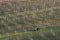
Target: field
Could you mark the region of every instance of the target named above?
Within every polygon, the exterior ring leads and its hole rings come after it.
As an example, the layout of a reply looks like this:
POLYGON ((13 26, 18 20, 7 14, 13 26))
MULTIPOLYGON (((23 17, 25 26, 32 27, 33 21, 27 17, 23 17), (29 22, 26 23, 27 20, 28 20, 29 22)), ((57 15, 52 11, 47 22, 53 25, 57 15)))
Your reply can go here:
POLYGON ((19 1, 14 0, 16 1, 11 1, 7 2, 9 1, 4 2, 0 2, 0 40, 60 40, 60 0, 29 0, 23 1, 25 0, 21 1, 17 0, 19 1), (39 29, 37 32, 36 28, 40 28, 39 29))

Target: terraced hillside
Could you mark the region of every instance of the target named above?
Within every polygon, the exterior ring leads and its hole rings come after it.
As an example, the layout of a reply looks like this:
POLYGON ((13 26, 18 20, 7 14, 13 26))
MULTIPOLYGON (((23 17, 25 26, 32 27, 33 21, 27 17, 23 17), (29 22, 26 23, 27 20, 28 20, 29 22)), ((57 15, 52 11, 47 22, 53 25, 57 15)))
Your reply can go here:
MULTIPOLYGON (((49 29, 51 26, 52 30, 57 27, 57 28, 59 27, 59 30, 60 30, 60 1, 59 0, 27 0, 27 1, 10 1, 10 2, 2 2, 0 3, 0 38, 2 40, 1 38, 4 38, 4 36, 7 36, 7 38, 6 39, 3 39, 3 40, 24 40, 25 39, 26 35, 31 34, 33 30, 33 33, 31 36, 33 35, 33 37, 32 38, 35 38, 34 36, 36 36, 37 39, 36 40, 45 40, 43 36, 42 39, 38 39, 38 37, 40 37, 40 35, 38 35, 40 31, 37 32, 34 32, 34 30, 36 31, 35 29, 38 27, 38 28, 41 28, 43 31, 41 31, 45 33, 44 30, 47 30, 45 28, 47 28, 48 30, 51 30, 49 29), (25 35, 25 36, 22 37, 19 37, 19 36, 17 37, 12 34, 16 34, 19 35, 21 32, 23 35, 25 35), (9 37, 8 39, 8 35, 10 36, 11 35, 12 38, 9 37), (38 33, 36 35, 33 35, 34 33, 38 33), (26 35, 24 33, 27 32, 26 35), (14 36, 15 38, 12 37, 14 36), (21 39, 18 39, 21 38, 21 39), (9 39, 9 38, 11 38, 9 39)), ((48 38, 46 40, 55 40, 55 38, 52 38, 52 39, 48 38)), ((26 40, 35 40, 35 39, 26 39, 26 40)), ((59 34, 56 31, 57 35, 59 34)), ((48 32, 46 32, 48 36, 48 32)), ((56 39, 56 40, 58 39, 59 40, 59 38, 56 39)), ((50 31, 49 32, 50 33, 50 31)), ((44 34, 43 34, 44 35, 44 34)))

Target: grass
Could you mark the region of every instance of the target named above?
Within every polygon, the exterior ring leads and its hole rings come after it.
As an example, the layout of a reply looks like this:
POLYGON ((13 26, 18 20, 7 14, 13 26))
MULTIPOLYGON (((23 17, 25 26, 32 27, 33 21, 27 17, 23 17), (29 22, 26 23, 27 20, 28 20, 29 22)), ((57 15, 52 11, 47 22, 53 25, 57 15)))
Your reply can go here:
MULTIPOLYGON (((7 38, 14 38, 18 36, 23 37, 27 35, 30 35, 33 34, 31 35, 35 34, 46 33, 47 33, 51 32, 51 29, 53 30, 53 32, 58 31, 56 30, 60 30, 60 28, 56 28, 56 29, 53 28, 50 29, 41 29, 40 31, 36 31, 28 32, 18 33, 10 35, 0 37, 0 40, 3 40, 7 38)), ((46 36, 49 37, 51 36, 46 36)))
MULTIPOLYGON (((24 40, 25 39, 25 40, 40 40, 41 39, 41 40, 46 40, 49 39, 50 36, 52 38, 54 37, 54 35, 52 35, 53 33, 52 34, 49 34, 48 32, 52 33, 51 32, 54 32, 55 33, 55 31, 57 31, 60 30, 60 5, 59 5, 60 3, 59 2, 57 2, 54 0, 54 2, 48 1, 46 2, 46 1, 39 0, 39 1, 31 1, 30 3, 29 1, 21 1, 21 2, 12 2, 11 3, 9 2, 9 3, 0 3, 0 27, 1 29, 0 30, 1 32, 0 33, 2 33, 2 32, 6 32, 4 33, 5 36, 0 37, 0 40, 10 39, 11 38, 13 40, 12 38, 16 38, 17 36, 24 37, 21 40, 24 40), (45 28, 45 29, 42 29, 38 31, 33 31, 36 27, 45 27, 46 26, 46 27, 49 27, 49 26, 51 27, 51 26, 55 28, 45 28), (34 37, 31 38, 31 39, 29 38, 27 39, 27 38, 25 38, 27 35, 34 35, 34 37), (23 32, 24 31, 24 29, 27 30, 26 32, 23 32), (38 35, 40 33, 41 33, 40 36, 35 36, 38 35), (47 33, 47 35, 45 35, 44 33, 47 33), (59 26, 59 27, 55 27, 55 26, 59 26), (7 33, 8 33, 7 35, 5 35, 7 33), (47 39, 44 39, 46 37, 47 39), (15 31, 17 32, 15 33, 15 31), (10 34, 9 36, 8 34, 10 34), (37 26, 35 27, 35 26, 37 26), (11 27, 9 28, 9 27, 11 27), (23 28, 25 28, 23 29, 23 28), (19 31, 19 33, 18 32, 19 31), (23 31, 21 32, 21 31, 23 31), (39 38, 39 37, 41 37, 39 38), (42 1, 42 2, 41 1, 42 1), (51 4, 52 3, 52 4, 51 4), (10 33, 11 33, 11 34, 10 33), (41 34, 42 34, 42 35, 41 34), (32 39, 33 38, 33 39, 32 39)), ((56 35, 58 34, 59 35, 57 32, 56 35)))

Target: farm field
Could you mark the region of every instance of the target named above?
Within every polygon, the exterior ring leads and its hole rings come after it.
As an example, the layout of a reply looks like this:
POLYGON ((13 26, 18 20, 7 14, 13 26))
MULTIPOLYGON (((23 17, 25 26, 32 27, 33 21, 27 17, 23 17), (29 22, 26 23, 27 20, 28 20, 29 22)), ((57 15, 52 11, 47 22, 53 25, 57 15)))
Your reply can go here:
POLYGON ((5 0, 7 1, 1 1, 0 4, 0 40, 60 40, 60 0, 21 0, 23 1, 20 0, 15 1, 17 0, 13 1, 15 0, 12 1, 9 1, 5 0))

